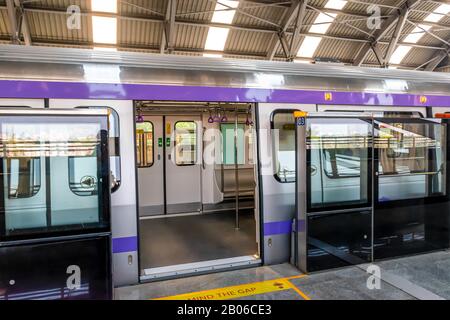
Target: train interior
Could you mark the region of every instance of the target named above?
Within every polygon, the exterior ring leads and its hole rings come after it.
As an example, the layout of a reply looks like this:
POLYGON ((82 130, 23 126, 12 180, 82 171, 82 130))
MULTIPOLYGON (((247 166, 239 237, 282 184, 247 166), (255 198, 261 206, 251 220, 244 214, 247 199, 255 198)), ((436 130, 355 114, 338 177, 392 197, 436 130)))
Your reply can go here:
POLYGON ((158 101, 135 101, 135 128, 139 223, 141 280, 149 280, 214 270, 260 264, 258 239, 259 219, 257 194, 256 148, 254 134, 254 104, 156 102, 158 101))

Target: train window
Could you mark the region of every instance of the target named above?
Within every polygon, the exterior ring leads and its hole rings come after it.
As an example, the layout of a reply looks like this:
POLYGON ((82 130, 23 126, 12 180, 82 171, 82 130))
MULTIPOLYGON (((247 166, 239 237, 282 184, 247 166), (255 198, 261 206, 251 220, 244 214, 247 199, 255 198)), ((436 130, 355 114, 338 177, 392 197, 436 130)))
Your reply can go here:
POLYGON ((180 121, 175 123, 175 139, 174 143, 175 149, 175 164, 179 166, 192 165, 196 164, 197 158, 197 127, 195 121, 180 121))
POLYGON ((293 114, 293 110, 275 110, 272 115, 272 120, 271 122, 273 141, 272 141, 274 153, 274 176, 277 181, 284 183, 295 182, 295 175, 296 171, 295 166, 295 120, 293 114))
MULTIPOLYGON (((222 158, 223 164, 228 165, 235 165, 235 155, 236 151, 235 138, 235 124, 230 123, 226 123, 220 125, 222 137, 222 158)), ((245 164, 245 124, 238 124, 237 129, 237 154, 238 158, 237 161, 239 165, 245 164)))
POLYGON ((153 156, 153 147, 154 143, 153 132, 153 124, 147 121, 145 122, 136 123, 136 138, 137 160, 137 166, 141 168, 147 167, 151 167, 154 163, 153 156))
POLYGON ((20 158, 8 158, 6 162, 6 166, 8 189, 8 196, 10 199, 19 198, 31 198, 39 192, 41 185, 41 163, 40 158, 18 157, 20 158))
POLYGON ((108 205, 108 187, 102 183, 107 180, 107 174, 102 168, 107 167, 108 155, 103 152, 103 145, 107 143, 107 118, 102 116, 35 116, 15 115, 10 117, 2 116, 0 123, 2 135, 2 147, 0 153, 0 165, 3 173, 0 177, 0 197, 4 198, 0 202, 0 239, 20 239, 31 237, 37 233, 43 237, 64 233, 76 233, 86 229, 104 230, 108 213, 104 205, 108 205))
POLYGON ((109 136, 109 149, 110 171, 111 193, 113 193, 118 190, 121 184, 121 168, 120 145, 120 121, 118 113, 112 108, 109 107, 92 106, 88 107, 76 107, 78 108, 101 109, 107 109, 109 112, 108 120, 109 122, 108 130, 109 136))
POLYGON ((98 189, 97 182, 95 177, 97 168, 96 157, 92 154, 80 157, 68 157, 69 165, 69 187, 73 193, 79 196, 92 196, 98 194, 98 189))
POLYGON ((421 198, 434 195, 441 195, 445 193, 445 177, 444 173, 445 161, 445 127, 438 123, 424 122, 410 122, 395 120, 391 121, 375 122, 378 134, 374 143, 378 153, 379 190, 378 201, 384 201, 421 198))

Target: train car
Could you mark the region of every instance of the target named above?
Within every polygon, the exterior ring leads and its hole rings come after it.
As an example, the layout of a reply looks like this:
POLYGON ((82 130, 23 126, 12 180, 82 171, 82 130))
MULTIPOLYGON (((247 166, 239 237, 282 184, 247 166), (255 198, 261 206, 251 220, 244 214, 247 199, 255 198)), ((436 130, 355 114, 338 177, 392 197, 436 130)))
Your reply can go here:
MULTIPOLYGON (((410 119, 429 117, 450 111, 450 78, 447 74, 397 70, 367 69, 331 65, 310 65, 290 63, 157 55, 137 53, 92 51, 77 49, 12 46, 0 46, 0 104, 2 108, 109 109, 109 142, 112 225, 113 277, 115 286, 119 286, 202 273, 267 264, 276 264, 295 260, 295 185, 296 179, 294 110, 312 112, 366 112, 410 119)), ((357 154, 327 152, 313 155, 321 165, 314 168, 317 172, 314 197, 318 202, 326 194, 329 201, 339 201, 343 192, 348 194, 359 178, 354 172, 358 164, 357 154)), ((387 178, 383 191, 386 197, 400 198, 402 190, 387 178)), ((415 175, 402 178, 405 184, 412 185, 424 180, 423 176, 415 175)))

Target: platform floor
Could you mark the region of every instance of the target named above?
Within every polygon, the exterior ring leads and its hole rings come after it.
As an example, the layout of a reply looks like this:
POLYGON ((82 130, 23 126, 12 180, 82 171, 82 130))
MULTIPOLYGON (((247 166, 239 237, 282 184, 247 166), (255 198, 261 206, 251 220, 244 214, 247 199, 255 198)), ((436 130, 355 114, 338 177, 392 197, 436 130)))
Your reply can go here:
POLYGON ((166 266, 212 260, 230 258, 241 256, 251 256, 257 253, 256 226, 253 210, 241 210, 239 219, 240 223, 240 229, 235 229, 235 211, 230 211, 204 214, 200 215, 174 216, 166 218, 140 220, 140 262, 143 269, 162 267, 166 266))
POLYGON ((148 283, 115 289, 115 299, 128 300, 142 300, 163 298, 168 299, 212 299, 287 300, 370 300, 374 299, 389 300, 436 299, 450 299, 450 251, 441 251, 432 253, 382 261, 375 264, 381 268, 381 289, 368 289, 367 280, 370 275, 365 270, 365 266, 357 266, 347 267, 335 270, 303 275, 294 267, 288 264, 265 266, 163 281, 148 283))

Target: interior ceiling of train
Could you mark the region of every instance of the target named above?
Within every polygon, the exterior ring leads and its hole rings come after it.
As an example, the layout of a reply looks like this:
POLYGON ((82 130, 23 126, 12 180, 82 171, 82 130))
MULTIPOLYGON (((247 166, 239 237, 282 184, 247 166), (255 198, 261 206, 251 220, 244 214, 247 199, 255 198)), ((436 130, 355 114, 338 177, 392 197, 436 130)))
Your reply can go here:
POLYGON ((128 0, 0 0, 0 43, 12 43, 24 45, 70 47, 103 50, 133 51, 153 53, 191 55, 210 57, 256 59, 323 64, 331 63, 370 67, 396 68, 435 71, 450 71, 449 53, 450 43, 450 0, 128 0))

